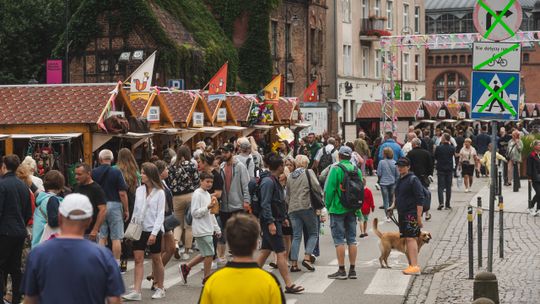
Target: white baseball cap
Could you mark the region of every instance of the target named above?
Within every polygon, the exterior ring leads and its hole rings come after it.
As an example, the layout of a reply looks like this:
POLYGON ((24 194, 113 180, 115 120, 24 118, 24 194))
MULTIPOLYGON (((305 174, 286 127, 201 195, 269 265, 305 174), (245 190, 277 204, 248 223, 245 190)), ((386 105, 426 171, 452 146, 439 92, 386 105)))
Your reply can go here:
POLYGON ((66 218, 73 220, 82 220, 87 219, 92 217, 93 213, 93 208, 91 202, 87 196, 82 194, 74 193, 75 194, 70 194, 66 196, 64 200, 60 204, 59 209, 59 213, 66 218), (82 214, 75 215, 71 214, 74 211, 82 211, 82 214))

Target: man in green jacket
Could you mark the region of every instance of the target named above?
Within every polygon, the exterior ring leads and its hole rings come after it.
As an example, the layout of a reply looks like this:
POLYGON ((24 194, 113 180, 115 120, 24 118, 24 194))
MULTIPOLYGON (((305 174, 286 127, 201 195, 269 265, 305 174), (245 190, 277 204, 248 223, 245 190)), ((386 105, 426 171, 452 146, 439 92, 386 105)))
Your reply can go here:
MULTIPOLYGON (((355 210, 345 208, 342 204, 340 199, 342 194, 341 188, 345 175, 345 171, 338 166, 332 166, 325 185, 325 199, 326 207, 330 216, 332 237, 335 245, 339 268, 337 272, 328 276, 328 278, 344 280, 348 278, 351 279, 356 279, 355 264, 357 254, 356 229, 356 221, 355 210), (348 276, 345 270, 345 243, 348 247, 350 266, 348 276)), ((355 170, 358 172, 360 179, 362 179, 362 172, 350 162, 352 153, 352 149, 346 146, 342 146, 339 150, 339 163, 343 165, 349 172, 355 170)))

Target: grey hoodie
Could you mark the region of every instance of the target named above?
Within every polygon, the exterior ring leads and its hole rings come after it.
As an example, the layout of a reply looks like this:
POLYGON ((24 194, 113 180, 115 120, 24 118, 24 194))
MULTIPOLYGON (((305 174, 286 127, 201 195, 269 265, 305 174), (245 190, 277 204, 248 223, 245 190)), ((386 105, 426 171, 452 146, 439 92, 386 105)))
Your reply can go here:
MULTIPOLYGON (((308 209, 311 208, 310 190, 306 172, 305 168, 298 168, 290 174, 287 180, 286 189, 286 195, 285 200, 288 206, 288 212, 290 213, 295 211, 308 209)), ((309 169, 309 174, 313 190, 322 193, 322 190, 320 185, 313 170, 309 169)))
MULTIPOLYGON (((230 190, 228 193, 224 183, 223 192, 221 198, 222 202, 220 210, 224 212, 232 212, 236 211, 243 210, 243 202, 250 202, 250 198, 248 186, 250 179, 247 169, 243 163, 239 161, 235 158, 233 158, 233 171, 230 188, 230 190)), ((226 164, 226 161, 220 165, 220 172, 225 184, 225 173, 224 169, 226 164)))

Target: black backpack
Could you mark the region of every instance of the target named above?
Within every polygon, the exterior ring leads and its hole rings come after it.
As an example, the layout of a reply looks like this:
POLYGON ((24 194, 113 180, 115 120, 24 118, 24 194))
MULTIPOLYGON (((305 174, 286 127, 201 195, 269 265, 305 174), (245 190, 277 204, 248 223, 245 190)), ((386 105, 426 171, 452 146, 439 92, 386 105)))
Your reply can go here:
POLYGON ((260 177, 258 177, 251 179, 250 180, 248 184, 248 188, 251 200, 251 207, 253 215, 254 215, 258 218, 260 213, 261 208, 260 203, 260 185, 264 177, 270 176, 271 175, 269 171, 265 171, 260 174, 260 177))
POLYGON ((353 171, 348 171, 343 164, 338 164, 337 166, 344 171, 344 177, 342 182, 340 186, 342 193, 340 200, 341 204, 347 209, 358 210, 362 208, 364 197, 364 183, 360 178, 358 174, 358 168, 355 166, 353 171))
POLYGON ((319 173, 321 172, 333 163, 333 156, 332 158, 333 153, 336 151, 335 147, 330 153, 327 152, 325 147, 323 147, 322 155, 319 161, 318 168, 319 173))

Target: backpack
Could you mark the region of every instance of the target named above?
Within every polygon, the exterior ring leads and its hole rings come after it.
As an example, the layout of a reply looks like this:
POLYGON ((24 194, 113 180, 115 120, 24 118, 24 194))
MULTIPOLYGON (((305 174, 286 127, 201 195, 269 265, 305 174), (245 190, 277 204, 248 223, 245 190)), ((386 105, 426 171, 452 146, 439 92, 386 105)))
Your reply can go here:
POLYGON ((247 159, 246 162, 246 168, 249 169, 249 166, 252 160, 254 161, 254 167, 253 174, 254 177, 257 177, 257 172, 259 171, 260 173, 260 168, 258 167, 256 162, 255 162, 253 158, 253 155, 252 157, 247 159))
POLYGON ((250 194, 251 200, 251 204, 252 214, 259 218, 261 210, 261 204, 260 206, 261 198, 260 187, 262 182, 264 178, 269 177, 273 179, 274 183, 277 182, 271 175, 270 171, 265 171, 260 174, 260 177, 255 178, 250 180, 248 184, 248 189, 250 194))
POLYGON ((335 147, 330 153, 327 152, 325 147, 323 147, 322 155, 319 161, 318 170, 320 172, 321 172, 333 163, 333 156, 332 158, 333 153, 336 151, 335 147))
POLYGON ((337 166, 344 171, 344 177, 342 183, 340 184, 340 188, 342 192, 340 199, 341 204, 348 209, 357 210, 362 208, 364 197, 364 186, 363 182, 358 175, 358 168, 355 166, 353 171, 348 171, 343 164, 338 164, 337 166))

